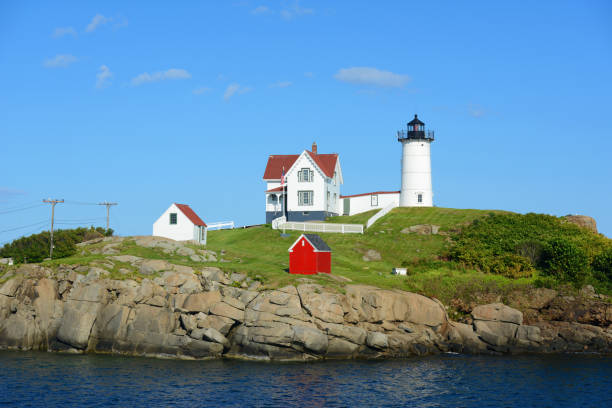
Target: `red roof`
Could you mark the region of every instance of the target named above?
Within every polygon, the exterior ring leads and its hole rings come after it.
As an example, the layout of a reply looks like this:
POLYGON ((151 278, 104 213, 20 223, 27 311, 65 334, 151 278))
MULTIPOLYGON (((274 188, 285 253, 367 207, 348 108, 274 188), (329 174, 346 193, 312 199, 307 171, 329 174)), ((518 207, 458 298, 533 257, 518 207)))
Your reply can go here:
POLYGON ((207 226, 204 222, 188 205, 175 203, 175 204, 192 223, 199 226, 202 226, 206 227, 207 226))
POLYGON ((267 192, 272 192, 283 191, 284 187, 285 186, 278 186, 280 187, 276 187, 266 191, 267 192))
POLYGON ((333 178, 337 160, 338 158, 338 154, 315 154, 307 150, 307 153, 310 155, 327 177, 333 178))
POLYGON ((263 179, 280 179, 282 173, 283 167, 286 174, 288 171, 300 155, 270 155, 268 161, 264 174, 263 179))
MULTIPOLYGON (((265 180, 273 180, 280 179, 283 169, 288 172, 300 155, 270 155, 268 161, 263 178, 265 180)), ((328 178, 333 178, 335 169, 338 158, 338 154, 315 154, 307 150, 306 151, 317 165, 328 178)))
POLYGON ((341 195, 340 198, 347 198, 363 196, 371 195, 390 194, 398 194, 401 192, 399 191, 378 191, 376 192, 366 193, 351 195, 341 195))

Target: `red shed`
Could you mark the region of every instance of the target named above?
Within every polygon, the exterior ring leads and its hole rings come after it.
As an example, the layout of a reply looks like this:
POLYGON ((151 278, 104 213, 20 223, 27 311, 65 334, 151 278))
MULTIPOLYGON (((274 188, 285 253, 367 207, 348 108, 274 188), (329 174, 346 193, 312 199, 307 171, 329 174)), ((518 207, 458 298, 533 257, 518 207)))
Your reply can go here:
POLYGON ((331 273, 331 249, 317 234, 302 234, 293 244, 289 249, 289 272, 292 274, 304 274, 331 273))

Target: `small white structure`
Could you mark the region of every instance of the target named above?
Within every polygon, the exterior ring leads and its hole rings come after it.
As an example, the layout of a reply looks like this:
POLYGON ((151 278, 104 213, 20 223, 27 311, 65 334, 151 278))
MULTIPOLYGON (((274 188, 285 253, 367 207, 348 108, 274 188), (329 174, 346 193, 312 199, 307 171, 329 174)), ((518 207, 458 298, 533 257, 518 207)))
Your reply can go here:
POLYGON ((153 236, 158 236, 168 238, 179 241, 193 241, 205 245, 207 238, 207 226, 201 218, 186 204, 178 204, 174 203, 153 223, 153 236))
POLYGON ((342 215, 354 215, 376 209, 382 209, 393 203, 397 206, 399 205, 400 195, 400 191, 378 191, 375 192, 351 195, 341 196, 343 210, 342 215))
POLYGON ((0 258, 0 264, 3 264, 11 266, 15 264, 14 263, 13 258, 0 258))
POLYGON ((406 276, 407 274, 407 268, 393 268, 392 273, 394 275, 406 276))
POLYGON ((433 196, 431 172, 431 153, 430 146, 434 139, 434 131, 425 131, 425 125, 415 114, 413 120, 407 124, 407 131, 402 130, 397 132, 398 137, 398 141, 402 143, 402 177, 400 199, 399 205, 402 207, 429 207, 433 206, 433 196))

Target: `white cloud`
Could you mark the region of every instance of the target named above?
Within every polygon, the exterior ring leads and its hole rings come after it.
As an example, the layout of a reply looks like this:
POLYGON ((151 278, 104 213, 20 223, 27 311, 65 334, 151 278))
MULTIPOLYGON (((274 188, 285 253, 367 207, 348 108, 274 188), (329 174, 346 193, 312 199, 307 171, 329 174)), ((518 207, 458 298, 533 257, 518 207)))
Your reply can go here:
POLYGON ((292 82, 290 81, 280 81, 271 85, 271 87, 276 88, 284 88, 288 87, 292 85, 292 82))
POLYGON ((106 65, 102 65, 99 69, 99 71, 97 75, 96 88, 100 89, 110 85, 109 79, 113 76, 112 72, 110 70, 106 65))
POLYGON ((143 73, 133 78, 131 82, 133 86, 137 86, 145 83, 156 82, 164 80, 168 80, 187 79, 191 78, 191 74, 187 70, 181 69, 172 68, 165 71, 160 71, 149 74, 148 72, 143 73))
POLYGON ((48 68, 63 68, 67 67, 78 60, 75 56, 68 54, 59 54, 54 57, 47 59, 43 62, 43 65, 48 68))
POLYGON ((315 75, 311 72, 306 72, 305 71, 304 76, 308 78, 311 78, 315 75))
POLYGON ((196 95, 200 95, 207 92, 211 90, 210 88, 206 87, 200 87, 193 90, 192 93, 196 95))
POLYGON ((95 31, 98 27, 106 24, 112 21, 112 18, 106 17, 100 14, 96 14, 91 21, 87 26, 85 31, 87 32, 91 32, 95 31))
POLYGON ((313 9, 301 7, 298 0, 296 0, 293 4, 284 7, 280 12, 281 17, 287 20, 290 20, 297 16, 306 15, 311 15, 315 13, 313 9))
POLYGON ((486 112, 484 108, 478 105, 474 105, 470 104, 468 107, 468 112, 470 116, 477 118, 484 116, 486 112))
POLYGON ((64 36, 69 35, 76 37, 78 35, 77 34, 76 30, 72 27, 59 27, 54 30, 53 35, 52 33, 53 38, 60 38, 64 36))
POLYGON ((352 67, 340 69, 334 76, 337 80, 345 82, 357 84, 378 86, 383 87, 402 87, 412 79, 409 76, 386 71, 379 70, 371 67, 352 67))
POLYGON ((223 97, 225 101, 229 101, 230 98, 235 95, 239 94, 243 94, 252 90, 252 88, 247 86, 242 86, 236 83, 229 84, 225 91, 223 97))
POLYGON ((265 14, 273 12, 266 6, 260 5, 251 11, 252 14, 257 15, 265 14))

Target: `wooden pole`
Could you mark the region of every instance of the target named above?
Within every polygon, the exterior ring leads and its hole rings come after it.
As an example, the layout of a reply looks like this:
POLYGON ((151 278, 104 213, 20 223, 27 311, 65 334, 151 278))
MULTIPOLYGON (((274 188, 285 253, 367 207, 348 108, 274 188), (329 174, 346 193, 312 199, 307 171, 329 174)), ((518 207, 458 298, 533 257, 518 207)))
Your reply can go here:
POLYGON ((55 199, 43 199, 44 204, 45 203, 50 203, 52 206, 51 228, 50 233, 50 249, 49 253, 50 253, 49 257, 52 259, 54 243, 53 245, 54 218, 54 209, 56 204, 60 203, 64 203, 63 199, 59 200, 55 199))

